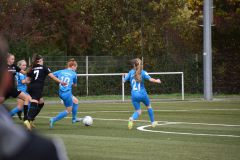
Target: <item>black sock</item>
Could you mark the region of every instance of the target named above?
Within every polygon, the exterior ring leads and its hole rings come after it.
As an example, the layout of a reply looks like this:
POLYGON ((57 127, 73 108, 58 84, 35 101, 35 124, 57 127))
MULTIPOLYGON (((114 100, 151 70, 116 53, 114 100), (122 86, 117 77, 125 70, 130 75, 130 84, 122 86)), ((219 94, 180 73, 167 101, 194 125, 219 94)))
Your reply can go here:
POLYGON ((18 111, 17 114, 20 120, 22 120, 21 114, 22 116, 22 111, 18 111))
POLYGON ((38 103, 32 102, 31 103, 28 113, 28 119, 29 121, 33 121, 37 112, 38 112, 38 103))
POLYGON ((24 117, 23 121, 24 119, 24 121, 28 119, 27 117, 28 111, 28 105, 24 105, 23 107, 24 117))
POLYGON ((40 103, 42 104, 38 104, 38 108, 36 114, 35 113, 34 118, 39 114, 44 105, 44 103, 40 103))

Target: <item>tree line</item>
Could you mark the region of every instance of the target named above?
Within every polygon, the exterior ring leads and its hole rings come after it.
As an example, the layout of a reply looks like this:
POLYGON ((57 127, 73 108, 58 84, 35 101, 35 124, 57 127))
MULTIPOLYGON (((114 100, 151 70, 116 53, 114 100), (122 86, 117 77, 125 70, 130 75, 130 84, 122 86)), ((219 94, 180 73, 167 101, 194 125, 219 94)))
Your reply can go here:
MULTIPOLYGON (((199 88, 195 90, 201 93, 202 79, 202 71, 203 29, 201 25, 203 24, 203 0, 177 0, 173 1, 165 0, 57 0, 0 0, 0 33, 4 35, 9 40, 11 52, 15 54, 17 58, 28 57, 34 53, 38 53, 49 56, 87 56, 110 56, 121 56, 144 57, 146 68, 155 71, 183 71, 187 74, 186 79, 190 83, 199 81, 199 88)), ((214 0, 214 12, 212 32, 213 40, 213 69, 214 91, 221 93, 239 93, 240 89, 240 65, 238 64, 240 59, 240 5, 238 0, 214 0)))

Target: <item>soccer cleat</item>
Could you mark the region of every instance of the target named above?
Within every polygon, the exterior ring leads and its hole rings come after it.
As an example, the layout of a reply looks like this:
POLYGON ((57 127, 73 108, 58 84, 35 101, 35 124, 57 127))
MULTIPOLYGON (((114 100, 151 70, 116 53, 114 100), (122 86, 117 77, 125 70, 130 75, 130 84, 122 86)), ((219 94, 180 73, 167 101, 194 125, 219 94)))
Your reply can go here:
POLYGON ((30 132, 32 128, 31 129, 31 125, 28 120, 26 120, 24 121, 24 125, 30 132))
POLYGON ((72 119, 72 123, 80 122, 84 119, 82 118, 74 118, 76 119, 72 119))
POLYGON ((49 126, 52 130, 54 123, 54 121, 52 117, 49 121, 50 123, 49 122, 49 126))
POLYGON ((30 121, 31 128, 36 128, 36 126, 33 121, 30 121))
POLYGON ((133 125, 133 121, 132 117, 130 117, 128 123, 128 128, 129 130, 132 129, 133 125))
POLYGON ((151 123, 151 125, 154 129, 158 124, 157 121, 155 121, 151 123))
POLYGON ((18 111, 20 112, 17 112, 18 117, 21 121, 22 119, 22 111, 18 111))

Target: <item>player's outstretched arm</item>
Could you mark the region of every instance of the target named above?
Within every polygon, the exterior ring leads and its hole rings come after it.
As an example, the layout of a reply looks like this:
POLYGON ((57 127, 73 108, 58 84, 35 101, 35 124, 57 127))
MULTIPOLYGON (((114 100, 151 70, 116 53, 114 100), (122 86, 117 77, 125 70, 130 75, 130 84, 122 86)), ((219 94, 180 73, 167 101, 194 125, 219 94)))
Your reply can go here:
POLYGON ((49 73, 48 76, 52 79, 58 83, 62 84, 64 86, 68 84, 65 82, 60 81, 60 80, 51 73, 49 73))
POLYGON ((150 78, 149 81, 155 83, 159 83, 160 85, 161 81, 162 80, 158 79, 150 78))
POLYGON ((126 73, 122 74, 124 75, 123 83, 124 83, 130 80, 130 74, 126 73))

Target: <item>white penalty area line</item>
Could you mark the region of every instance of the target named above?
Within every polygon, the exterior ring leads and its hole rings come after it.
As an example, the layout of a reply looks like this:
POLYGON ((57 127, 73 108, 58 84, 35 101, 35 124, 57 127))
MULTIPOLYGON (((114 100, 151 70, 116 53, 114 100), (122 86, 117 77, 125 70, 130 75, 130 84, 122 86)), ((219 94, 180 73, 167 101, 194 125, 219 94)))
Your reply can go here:
MULTIPOLYGON (((150 125, 147 125, 138 127, 137 126, 137 130, 141 131, 157 133, 171 134, 182 135, 200 136, 204 136, 221 137, 227 137, 236 138, 240 138, 240 135, 227 135, 215 134, 199 133, 183 132, 173 132, 167 131, 155 130, 145 129, 152 126, 150 125)), ((207 125, 216 126, 233 127, 239 127, 240 125, 236 125, 220 124, 215 124, 201 123, 197 123, 181 122, 166 122, 158 124, 158 126, 168 125, 177 124, 185 124, 202 125, 207 125)))
MULTIPOLYGON (((187 112, 202 111, 240 111, 240 109, 233 108, 231 109, 170 109, 172 110, 166 109, 154 110, 154 112, 187 112)), ((78 112, 79 114, 90 113, 90 114, 93 113, 130 113, 134 111, 126 111, 120 110, 116 111, 116 110, 114 111, 92 111, 82 112, 78 112)), ((53 113, 60 113, 58 112, 50 112, 53 113)), ((144 110, 141 111, 148 111, 144 109, 144 110)))
MULTIPOLYGON (((184 122, 178 122, 162 121, 156 121, 160 123, 159 125, 163 125, 178 124, 186 124, 201 125, 215 126, 230 127, 240 127, 240 125, 224 124, 218 124, 204 123, 200 123, 184 122)), ((128 119, 115 119, 107 118, 109 119, 103 118, 99 118, 91 117, 95 120, 110 121, 117 121, 128 122, 128 119)), ((49 119, 53 117, 54 116, 37 116, 37 118, 49 119)), ((134 120, 137 122, 149 122, 151 121, 145 120, 134 120)), ((69 116, 64 118, 68 119, 70 119, 73 117, 69 116)), ((13 116, 16 117, 18 116, 13 116)))
MULTIPOLYGON (((128 122, 128 119, 110 119, 100 118, 96 118, 92 117, 93 119, 93 120, 108 121, 117 121, 128 122)), ((35 118, 39 118, 48 119, 53 118, 53 116, 38 116, 35 118)), ((151 121, 143 120, 135 120, 138 122, 149 122, 151 121)), ((68 119, 72 119, 72 117, 70 116, 64 118, 68 119)), ((16 117, 17 119, 17 116, 13 116, 16 117)))
MULTIPOLYGON (((175 124, 187 124, 202 125, 218 126, 229 127, 240 127, 240 125, 224 124, 219 124, 203 123, 199 123, 183 122, 178 122, 162 121, 156 121, 160 123, 175 124)), ((115 119, 107 118, 109 119, 103 118, 99 118, 91 117, 95 120, 111 121, 128 121, 128 119, 115 119)), ((51 118, 54 116, 37 116, 37 118, 51 118)), ((151 121, 145 120, 136 120, 134 121, 141 122, 149 122, 151 121)), ((67 117, 64 118, 70 119, 73 117, 69 116, 67 117)))

